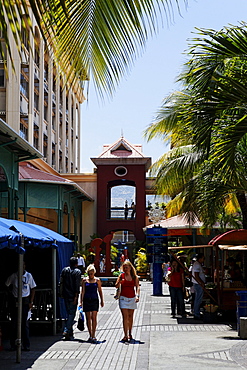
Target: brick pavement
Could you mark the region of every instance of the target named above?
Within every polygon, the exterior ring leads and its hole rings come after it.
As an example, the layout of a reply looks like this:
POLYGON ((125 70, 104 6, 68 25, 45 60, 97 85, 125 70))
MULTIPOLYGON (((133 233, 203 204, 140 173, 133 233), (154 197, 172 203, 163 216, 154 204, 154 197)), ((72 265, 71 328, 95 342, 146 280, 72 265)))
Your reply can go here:
POLYGON ((61 341, 61 336, 49 336, 31 337, 32 349, 29 353, 23 352, 21 364, 15 364, 15 353, 4 351, 0 352, 0 369, 9 370, 15 369, 56 370, 64 369, 83 370, 102 370, 115 369, 134 370, 177 369, 223 369, 247 369, 247 342, 239 339, 236 332, 225 324, 206 324, 189 318, 173 320, 170 316, 170 300, 166 284, 163 288, 163 297, 152 296, 152 284, 148 282, 141 282, 141 297, 134 319, 133 335, 135 339, 132 343, 126 344, 119 342, 123 336, 122 321, 118 303, 113 297, 116 289, 109 287, 104 287, 105 308, 101 309, 98 316, 97 344, 87 343, 88 335, 87 330, 80 332, 75 328, 75 340, 68 342, 61 341))

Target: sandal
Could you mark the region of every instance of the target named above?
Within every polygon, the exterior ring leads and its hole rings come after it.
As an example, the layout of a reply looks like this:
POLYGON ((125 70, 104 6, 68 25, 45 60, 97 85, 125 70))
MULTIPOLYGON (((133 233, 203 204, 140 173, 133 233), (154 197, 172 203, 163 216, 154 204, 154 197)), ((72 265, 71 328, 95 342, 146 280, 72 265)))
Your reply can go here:
POLYGON ((126 336, 120 341, 123 342, 128 342, 128 337, 126 336))
POLYGON ((133 339, 132 335, 130 334, 128 338, 130 341, 133 339))

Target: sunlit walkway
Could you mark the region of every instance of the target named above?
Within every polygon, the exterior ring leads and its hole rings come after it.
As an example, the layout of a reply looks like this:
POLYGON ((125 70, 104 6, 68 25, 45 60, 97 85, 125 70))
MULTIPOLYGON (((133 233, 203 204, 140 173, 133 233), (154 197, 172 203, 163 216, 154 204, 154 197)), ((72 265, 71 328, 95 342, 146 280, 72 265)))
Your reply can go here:
POLYGON ((23 352, 21 364, 15 364, 15 354, 5 350, 0 353, 0 369, 35 369, 40 370, 47 369, 51 370, 70 369, 80 370, 111 369, 151 370, 158 369, 207 369, 240 369, 247 368, 247 342, 238 339, 237 333, 225 324, 204 324, 190 318, 172 319, 170 313, 170 299, 168 293, 167 284, 163 286, 163 297, 152 296, 152 284, 148 282, 141 282, 141 298, 135 313, 132 343, 125 344, 121 342, 123 336, 121 315, 118 306, 118 302, 113 299, 115 288, 104 287, 105 307, 100 310, 98 317, 97 344, 87 343, 88 335, 87 330, 80 332, 76 328, 74 340, 67 342, 61 341, 61 336, 51 337, 31 337, 32 349, 29 353, 23 352))

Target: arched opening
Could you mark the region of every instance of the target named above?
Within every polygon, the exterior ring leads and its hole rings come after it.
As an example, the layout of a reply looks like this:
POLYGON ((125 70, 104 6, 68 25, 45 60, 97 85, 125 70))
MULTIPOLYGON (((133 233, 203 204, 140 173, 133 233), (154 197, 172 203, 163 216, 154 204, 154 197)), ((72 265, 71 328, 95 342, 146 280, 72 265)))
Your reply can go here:
POLYGON ((135 182, 130 181, 122 180, 113 181, 108 183, 108 200, 107 198, 108 206, 108 219, 113 219, 130 220, 135 218, 136 194, 136 189, 135 182))
POLYGON ((118 252, 117 257, 116 257, 114 262, 119 266, 121 265, 121 258, 124 254, 126 260, 127 257, 133 264, 134 262, 136 250, 136 238, 134 234, 131 230, 115 230, 111 244, 112 244, 112 246, 116 248, 118 252))

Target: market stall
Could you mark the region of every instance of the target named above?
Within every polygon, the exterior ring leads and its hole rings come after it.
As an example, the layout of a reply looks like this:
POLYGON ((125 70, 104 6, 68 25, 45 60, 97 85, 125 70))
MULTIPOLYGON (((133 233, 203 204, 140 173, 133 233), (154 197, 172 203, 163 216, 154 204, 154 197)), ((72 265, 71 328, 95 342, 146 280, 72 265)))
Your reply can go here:
POLYGON ((187 275, 191 277, 191 272, 189 272, 190 264, 192 257, 199 253, 203 253, 205 257, 205 261, 204 266, 205 272, 206 282, 204 290, 204 302, 207 304, 212 304, 218 306, 219 302, 217 295, 216 285, 214 281, 214 272, 217 268, 217 247, 210 245, 194 245, 192 246, 168 247, 169 253, 176 258, 177 252, 182 251, 187 255, 188 255, 187 260, 188 264, 184 264, 187 271, 187 275))
POLYGON ((220 307, 224 310, 236 310, 236 302, 239 298, 237 292, 242 291, 246 291, 247 287, 247 230, 243 229, 238 230, 231 230, 212 239, 209 244, 213 246, 217 246, 217 260, 216 269, 214 273, 214 280, 217 286, 217 293, 220 307))
POLYGON ((237 302, 241 293, 247 291, 247 230, 242 229, 238 230, 231 230, 225 233, 218 235, 210 241, 208 245, 187 246, 177 247, 169 247, 169 249, 175 252, 179 250, 191 250, 193 255, 199 252, 204 253, 205 259, 206 279, 207 277, 206 287, 212 297, 216 300, 219 307, 223 312, 231 311, 236 312, 237 302))
POLYGON ((56 322, 57 318, 64 317, 65 308, 63 302, 57 298, 56 289, 57 284, 62 268, 69 264, 69 258, 73 255, 74 249, 74 243, 63 236, 51 230, 38 225, 23 222, 15 220, 0 218, 0 309, 0 323, 8 321, 7 293, 5 285, 5 281, 10 274, 18 270, 19 256, 24 255, 28 270, 33 276, 37 285, 31 322, 37 324, 51 324, 54 335, 56 332, 56 322))

